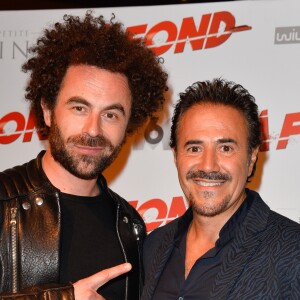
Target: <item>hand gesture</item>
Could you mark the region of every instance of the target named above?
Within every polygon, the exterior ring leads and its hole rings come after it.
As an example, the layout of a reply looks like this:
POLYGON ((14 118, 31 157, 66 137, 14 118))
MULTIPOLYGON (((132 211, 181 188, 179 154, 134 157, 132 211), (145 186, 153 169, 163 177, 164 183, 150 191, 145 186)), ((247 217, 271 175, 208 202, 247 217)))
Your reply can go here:
POLYGON ((102 296, 97 293, 97 289, 112 279, 125 273, 131 270, 132 266, 128 263, 124 263, 108 269, 103 270, 89 277, 80 280, 73 284, 74 288, 75 300, 106 300, 102 296))

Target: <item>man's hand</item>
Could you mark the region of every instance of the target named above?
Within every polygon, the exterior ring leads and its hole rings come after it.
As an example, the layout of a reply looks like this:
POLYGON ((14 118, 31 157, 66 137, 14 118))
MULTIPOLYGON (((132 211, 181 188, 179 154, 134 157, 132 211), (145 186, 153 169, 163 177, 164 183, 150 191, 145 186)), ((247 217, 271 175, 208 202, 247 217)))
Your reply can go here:
POLYGON ((110 280, 127 272, 131 270, 132 266, 128 263, 124 263, 108 269, 103 270, 89 277, 80 280, 73 284, 74 288, 75 298, 77 300, 105 300, 102 296, 97 293, 97 289, 106 283, 110 280))

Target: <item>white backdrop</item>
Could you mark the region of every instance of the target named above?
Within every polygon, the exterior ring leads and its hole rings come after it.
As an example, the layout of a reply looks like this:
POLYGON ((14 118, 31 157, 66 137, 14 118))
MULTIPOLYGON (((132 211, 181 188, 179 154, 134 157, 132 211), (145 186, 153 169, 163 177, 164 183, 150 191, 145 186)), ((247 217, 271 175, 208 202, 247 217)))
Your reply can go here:
MULTIPOLYGON (((147 36, 149 45, 164 59, 164 67, 170 75, 170 87, 168 107, 155 123, 149 124, 137 135, 129 139, 118 159, 105 173, 111 187, 135 206, 144 218, 149 231, 182 214, 187 207, 177 179, 177 173, 173 163, 173 159, 168 143, 172 105, 178 98, 178 93, 196 81, 221 77, 240 83, 250 91, 256 98, 264 125, 265 143, 260 155, 256 177, 249 187, 257 190, 272 209, 300 223, 300 158, 299 154, 300 144, 300 2, 296 0, 268 1, 249 1, 163 6, 94 9, 96 14, 102 14, 109 19, 112 13, 125 24, 127 28, 138 36, 147 36)), ((12 11, 0 11, 0 170, 31 160, 46 144, 37 135, 24 98, 24 87, 28 76, 21 72, 21 64, 26 61, 28 47, 34 42, 45 26, 61 20, 65 13, 83 16, 86 9, 71 9, 66 10, 12 11)))

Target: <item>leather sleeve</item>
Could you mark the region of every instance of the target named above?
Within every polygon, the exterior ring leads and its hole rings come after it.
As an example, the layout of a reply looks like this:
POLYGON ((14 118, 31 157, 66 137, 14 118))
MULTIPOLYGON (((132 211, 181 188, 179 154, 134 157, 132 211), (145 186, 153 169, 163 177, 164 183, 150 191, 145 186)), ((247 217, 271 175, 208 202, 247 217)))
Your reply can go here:
POLYGON ((16 293, 8 293, 0 294, 0 300, 75 300, 74 293, 74 289, 72 285, 44 285, 42 286, 36 286, 24 289, 16 293))

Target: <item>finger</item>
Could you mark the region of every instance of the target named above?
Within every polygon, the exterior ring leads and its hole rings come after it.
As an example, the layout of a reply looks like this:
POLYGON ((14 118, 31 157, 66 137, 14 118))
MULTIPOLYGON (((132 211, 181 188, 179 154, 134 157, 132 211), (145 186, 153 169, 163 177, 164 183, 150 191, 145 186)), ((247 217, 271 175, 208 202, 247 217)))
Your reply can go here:
POLYGON ((93 275, 88 278, 89 279, 91 288, 95 289, 96 290, 103 285, 112 279, 113 279, 131 270, 132 267, 130 263, 125 263, 101 271, 93 275))

